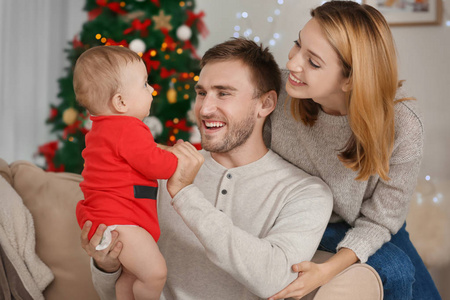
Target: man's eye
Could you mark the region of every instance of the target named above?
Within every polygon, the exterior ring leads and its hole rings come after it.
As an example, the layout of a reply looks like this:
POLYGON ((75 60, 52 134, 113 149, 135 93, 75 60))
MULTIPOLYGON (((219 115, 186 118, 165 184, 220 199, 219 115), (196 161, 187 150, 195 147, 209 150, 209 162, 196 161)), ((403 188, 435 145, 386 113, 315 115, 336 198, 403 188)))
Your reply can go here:
POLYGON ((219 96, 222 97, 229 95, 228 93, 223 92, 219 92, 219 96))

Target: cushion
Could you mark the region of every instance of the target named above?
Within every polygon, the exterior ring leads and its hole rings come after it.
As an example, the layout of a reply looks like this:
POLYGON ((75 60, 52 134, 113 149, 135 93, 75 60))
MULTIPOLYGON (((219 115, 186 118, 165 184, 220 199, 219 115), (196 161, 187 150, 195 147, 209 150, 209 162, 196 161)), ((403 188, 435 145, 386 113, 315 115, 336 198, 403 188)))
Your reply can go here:
MULTIPOLYGON (((362 299, 367 300, 383 300, 383 288, 381 280, 377 272, 370 266, 366 264, 356 263, 342 271, 326 284, 311 293, 301 300, 327 300, 331 299, 336 300, 362 299)), ((312 260, 314 263, 322 263, 329 259, 333 254, 322 251, 317 251, 312 260)))
POLYGON ((77 202, 84 198, 79 186, 82 179, 81 175, 68 173, 53 173, 44 171, 30 162, 22 161, 16 161, 10 165, 13 182, 13 186, 22 198, 24 203, 32 214, 35 226, 36 238, 36 252, 42 260, 53 272, 55 279, 44 292, 45 300, 76 300, 80 299, 91 300, 99 300, 92 283, 88 256, 80 245, 80 229, 76 219, 75 210, 77 202))

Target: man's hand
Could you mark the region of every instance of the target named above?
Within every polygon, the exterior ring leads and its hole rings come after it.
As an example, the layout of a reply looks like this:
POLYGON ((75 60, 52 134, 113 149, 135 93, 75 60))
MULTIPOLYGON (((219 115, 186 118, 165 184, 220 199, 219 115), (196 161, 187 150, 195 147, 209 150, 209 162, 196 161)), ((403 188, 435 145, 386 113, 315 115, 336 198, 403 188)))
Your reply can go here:
POLYGON ((95 248, 99 243, 107 227, 103 224, 99 225, 99 226, 89 242, 88 238, 88 234, 93 224, 89 221, 86 221, 82 228, 80 240, 81 240, 81 245, 88 255, 94 259, 95 264, 100 270, 108 273, 112 273, 117 271, 120 266, 120 261, 117 259, 122 249, 122 243, 117 241, 118 236, 118 232, 112 230, 112 240, 110 246, 104 250, 98 251, 95 248))
POLYGON ((188 142, 184 142, 180 140, 171 149, 172 153, 176 155, 178 159, 178 163, 176 171, 168 181, 167 184, 167 189, 172 198, 182 189, 187 186, 191 184, 194 180, 200 168, 204 161, 204 157, 200 154, 194 146, 188 142))

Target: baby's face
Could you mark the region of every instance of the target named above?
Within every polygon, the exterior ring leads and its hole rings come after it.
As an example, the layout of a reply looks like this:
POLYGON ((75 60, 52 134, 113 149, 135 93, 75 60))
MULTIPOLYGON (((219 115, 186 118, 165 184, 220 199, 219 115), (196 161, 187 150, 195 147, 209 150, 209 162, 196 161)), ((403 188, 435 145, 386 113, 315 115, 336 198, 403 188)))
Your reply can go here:
POLYGON ((147 70, 144 63, 141 61, 133 61, 122 68, 122 80, 121 93, 129 106, 126 115, 132 116, 142 120, 147 116, 148 116, 153 98, 152 94, 154 90, 147 82, 147 70))

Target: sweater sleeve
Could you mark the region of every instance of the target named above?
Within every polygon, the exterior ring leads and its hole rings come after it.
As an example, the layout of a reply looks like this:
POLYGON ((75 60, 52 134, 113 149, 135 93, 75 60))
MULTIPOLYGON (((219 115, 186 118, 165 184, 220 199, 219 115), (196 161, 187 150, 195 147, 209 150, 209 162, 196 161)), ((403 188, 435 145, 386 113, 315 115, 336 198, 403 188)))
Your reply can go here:
POLYGON ((116 300, 115 287, 115 283, 119 277, 121 273, 121 269, 113 273, 106 273, 99 270, 95 265, 91 257, 91 264, 90 262, 91 268, 92 279, 94 287, 99 296, 101 300, 116 300))
POLYGON ((177 166, 177 157, 172 153, 158 147, 153 138, 152 134, 145 125, 134 126, 132 130, 128 130, 122 134, 118 149, 119 155, 125 159, 133 168, 145 176, 150 179, 167 179, 171 177, 175 171, 177 166))
POLYGON ((315 252, 328 222, 332 209, 332 199, 330 190, 324 183, 316 178, 310 178, 301 186, 282 196, 287 197, 285 204, 268 234, 263 237, 254 236, 234 225, 232 220, 225 214, 212 205, 195 185, 190 185, 179 192, 173 200, 173 207, 204 247, 208 258, 216 265, 225 271, 242 284, 250 291, 260 297, 267 298, 284 288, 296 278, 298 274, 291 271, 291 266, 297 262, 310 260, 315 252))
POLYGON ((389 174, 390 180, 386 181, 379 178, 372 196, 362 202, 360 217, 355 220, 354 228, 348 231, 344 239, 339 243, 338 248, 348 248, 353 250, 360 260, 363 263, 385 243, 391 239, 391 235, 395 234, 402 226, 406 219, 411 199, 416 185, 422 157, 423 141, 423 129, 421 121, 414 112, 409 110, 404 104, 400 103, 405 108, 408 113, 399 120, 397 126, 397 137, 393 153, 390 160, 390 167, 389 174))

